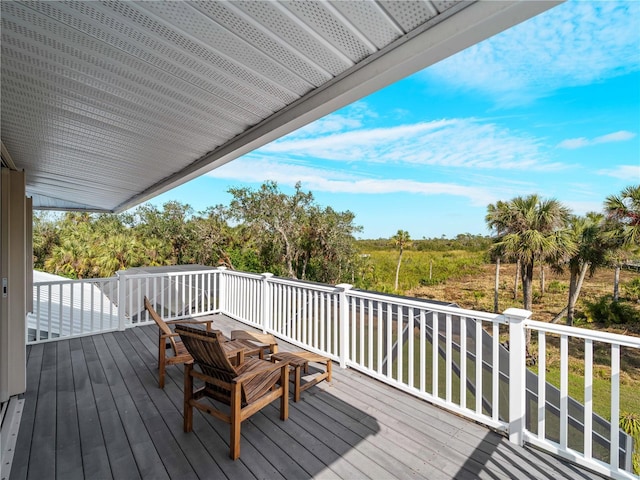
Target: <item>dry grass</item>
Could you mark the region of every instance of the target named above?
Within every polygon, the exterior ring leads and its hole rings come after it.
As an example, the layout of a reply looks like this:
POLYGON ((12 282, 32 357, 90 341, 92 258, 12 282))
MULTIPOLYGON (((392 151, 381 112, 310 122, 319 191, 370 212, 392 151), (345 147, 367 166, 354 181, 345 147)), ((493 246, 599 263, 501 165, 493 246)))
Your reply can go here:
MULTIPOLYGON (((453 302, 464 308, 486 311, 493 311, 495 265, 482 265, 482 274, 464 275, 456 279, 451 278, 441 285, 416 287, 405 293, 411 296, 453 302)), ((535 279, 534 290, 533 319, 549 323, 567 304, 569 275, 556 274, 547 269, 545 273, 546 292, 540 296, 540 278, 535 279)), ((640 412, 640 403, 637 398, 640 387, 640 351, 636 349, 623 349, 621 353, 621 387, 620 406, 623 411, 640 412)), ((611 372, 610 367, 610 347, 596 344, 594 352, 594 404, 596 411, 606 418, 609 418, 610 398, 609 393, 611 372)), ((586 301, 593 301, 599 297, 613 293, 613 283, 614 273, 612 269, 602 269, 593 276, 585 278, 577 308, 582 311, 586 301)), ((579 400, 583 400, 584 388, 584 343, 572 341, 570 345, 570 395, 579 400)), ((515 275, 515 264, 502 265, 500 273, 499 311, 503 311, 510 307, 522 308, 522 294, 520 283, 517 300, 513 298, 513 291, 515 275)), ((548 335, 547 343, 546 360, 547 380, 559 386, 560 358, 558 339, 548 335)), ((579 326, 604 330, 614 333, 640 336, 640 324, 606 327, 602 325, 593 324, 579 326)), ((622 271, 620 280, 622 284, 639 277, 639 273, 626 271, 622 271)), ((532 348, 537 351, 536 340, 534 336, 532 348)))
MULTIPOLYGON (((407 290, 406 295, 417 297, 457 303, 460 307, 493 312, 495 265, 481 265, 482 273, 462 276, 456 279, 451 278, 442 284, 431 286, 421 286, 407 290)), ((539 277, 534 280, 534 292, 533 319, 545 322, 551 321, 567 304, 569 279, 568 274, 557 274, 546 268, 545 273, 545 292, 541 296, 539 277)), ((601 296, 613 293, 613 283, 614 273, 612 269, 601 269, 593 276, 585 279, 577 306, 578 310, 584 309, 585 300, 594 300, 601 296)), ((516 268, 514 264, 503 264, 500 271, 499 310, 503 311, 511 307, 522 308, 522 296, 521 281, 518 286, 518 297, 514 300, 513 293, 516 268)), ((624 283, 640 277, 639 273, 622 270, 620 281, 624 283)), ((631 332, 627 328, 610 330, 620 333, 640 334, 640 330, 631 332)))

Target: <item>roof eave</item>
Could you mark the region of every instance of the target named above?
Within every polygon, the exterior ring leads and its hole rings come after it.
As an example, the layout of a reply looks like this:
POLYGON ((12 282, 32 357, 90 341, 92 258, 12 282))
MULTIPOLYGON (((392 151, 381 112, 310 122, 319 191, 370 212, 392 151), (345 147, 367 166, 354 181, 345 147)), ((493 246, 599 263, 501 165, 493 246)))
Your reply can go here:
POLYGON ((426 24, 383 49, 321 87, 314 90, 228 142, 198 159, 185 168, 133 196, 115 208, 114 212, 122 212, 223 165, 357 100, 513 26, 558 5, 563 1, 513 1, 465 3, 451 9, 448 18, 434 25, 426 24))

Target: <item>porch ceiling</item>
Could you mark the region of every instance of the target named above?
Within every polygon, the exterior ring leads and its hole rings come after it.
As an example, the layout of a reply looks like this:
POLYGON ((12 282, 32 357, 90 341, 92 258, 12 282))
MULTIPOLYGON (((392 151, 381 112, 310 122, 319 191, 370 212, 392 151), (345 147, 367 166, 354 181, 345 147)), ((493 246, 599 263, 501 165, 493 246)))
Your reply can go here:
POLYGON ((27 172, 27 194, 33 197, 34 208, 122 211, 217 167, 387 85, 554 6, 558 2, 469 2, 456 0, 268 1, 190 1, 172 2, 88 1, 58 2, 0 1, 2 24, 1 90, 3 161, 27 172))

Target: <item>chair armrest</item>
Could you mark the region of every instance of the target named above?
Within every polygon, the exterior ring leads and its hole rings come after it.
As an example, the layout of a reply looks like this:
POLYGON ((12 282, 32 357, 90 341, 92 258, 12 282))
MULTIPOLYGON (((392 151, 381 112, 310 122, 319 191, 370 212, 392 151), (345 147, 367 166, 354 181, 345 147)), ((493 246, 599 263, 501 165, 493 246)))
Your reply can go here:
POLYGON ((177 333, 173 333, 169 334, 161 333, 160 337, 166 339, 172 337, 179 337, 179 334, 177 333))
POLYGON ((259 365, 259 366, 232 379, 232 383, 242 383, 249 380, 257 375, 271 372, 280 369, 285 366, 288 366, 289 361, 283 361, 275 363, 264 361, 264 364, 259 365))
POLYGON ((202 320, 194 319, 177 319, 173 320, 169 320, 164 322, 167 324, 175 324, 179 323, 188 324, 210 324, 214 322, 214 320, 212 319, 200 319, 202 320))
POLYGON ((231 336, 232 340, 240 339, 247 340, 264 345, 268 345, 274 354, 277 349, 277 341, 275 337, 271 334, 267 334, 255 332, 244 330, 235 330, 231 332, 231 336))
POLYGON ((194 319, 177 319, 173 320, 165 321, 166 324, 205 324, 207 332, 212 330, 212 323, 215 321, 211 319, 200 319, 202 320, 194 319))

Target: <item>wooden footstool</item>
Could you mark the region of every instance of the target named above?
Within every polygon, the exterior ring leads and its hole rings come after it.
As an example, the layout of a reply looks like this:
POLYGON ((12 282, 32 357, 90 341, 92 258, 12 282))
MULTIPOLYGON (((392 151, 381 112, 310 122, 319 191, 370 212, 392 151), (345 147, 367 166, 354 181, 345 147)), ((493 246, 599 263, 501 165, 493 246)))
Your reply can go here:
POLYGON ((301 392, 324 380, 331 381, 331 375, 332 361, 328 358, 318 354, 303 351, 297 352, 279 352, 271 355, 271 362, 282 361, 288 361, 293 373, 291 379, 294 383, 294 401, 299 402, 301 392), (301 384, 301 369, 304 368, 305 373, 308 373, 308 362, 315 362, 325 364, 326 368, 325 372, 318 374, 311 380, 301 384))

